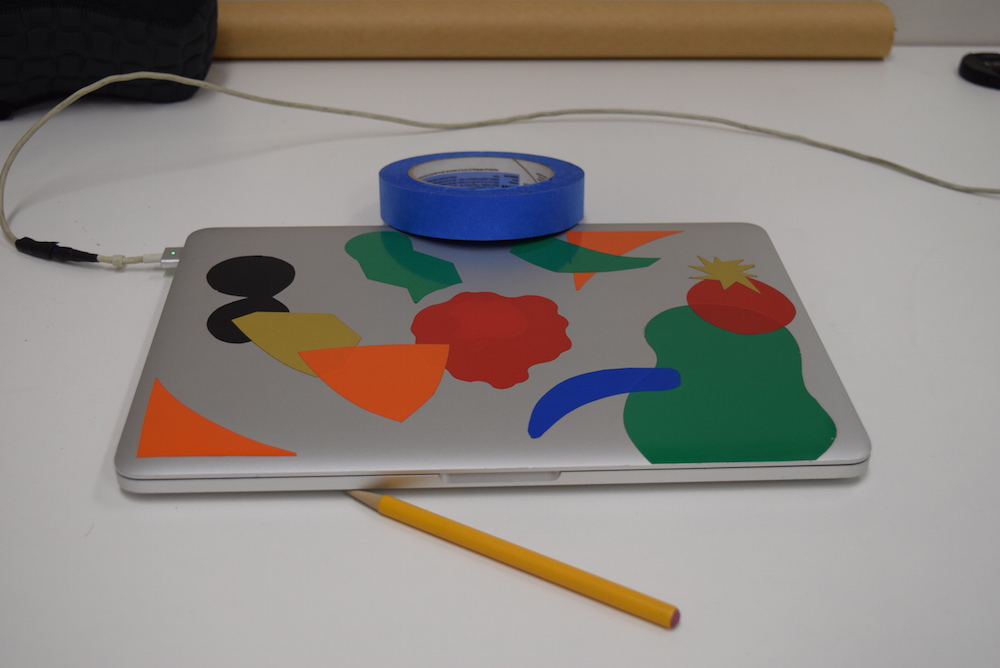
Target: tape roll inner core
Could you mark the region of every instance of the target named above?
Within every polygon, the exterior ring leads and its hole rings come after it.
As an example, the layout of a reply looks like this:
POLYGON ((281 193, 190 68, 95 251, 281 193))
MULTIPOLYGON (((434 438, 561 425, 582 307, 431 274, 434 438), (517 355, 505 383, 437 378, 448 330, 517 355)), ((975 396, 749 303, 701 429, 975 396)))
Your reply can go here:
POLYGON ((440 187, 476 190, 487 189, 508 188, 541 183, 555 177, 555 172, 551 167, 531 160, 500 156, 463 156, 438 159, 414 165, 408 172, 410 177, 421 182, 440 187))

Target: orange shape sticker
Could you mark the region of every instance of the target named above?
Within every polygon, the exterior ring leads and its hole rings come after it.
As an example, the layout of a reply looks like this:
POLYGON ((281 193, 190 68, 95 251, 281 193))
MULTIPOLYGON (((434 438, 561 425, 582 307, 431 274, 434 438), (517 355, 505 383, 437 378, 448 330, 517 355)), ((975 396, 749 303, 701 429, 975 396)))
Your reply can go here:
POLYGON ((332 389, 350 402, 373 413, 401 422, 405 420, 423 405, 437 390, 448 360, 449 346, 442 344, 399 344, 332 348, 299 352, 301 357, 316 374, 332 389))
POLYGON ((264 444, 231 431, 205 418, 175 398, 162 384, 159 380, 155 379, 148 403, 139 441, 137 457, 271 456, 296 456, 296 453, 264 444))
MULTIPOLYGON (((570 243, 587 249, 615 255, 621 255, 652 241, 681 232, 681 230, 669 231, 599 230, 571 230, 566 233, 566 240, 570 243)), ((578 291, 596 273, 590 272, 579 272, 574 274, 575 287, 578 291)))
POLYGON ((310 375, 316 375, 299 355, 300 351, 347 346, 356 346, 362 338, 331 313, 296 313, 259 311, 237 318, 232 321, 252 342, 277 360, 297 370, 310 375))

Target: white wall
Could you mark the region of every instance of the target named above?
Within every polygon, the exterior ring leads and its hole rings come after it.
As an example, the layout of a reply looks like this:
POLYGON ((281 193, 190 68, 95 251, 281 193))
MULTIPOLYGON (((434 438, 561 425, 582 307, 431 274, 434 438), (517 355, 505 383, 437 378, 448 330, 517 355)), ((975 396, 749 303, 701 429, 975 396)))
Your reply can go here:
POLYGON ((879 0, 890 7, 895 19, 896 27, 895 45, 966 45, 993 46, 1000 51, 1000 0, 879 0))
POLYGON ((901 45, 914 44, 995 46, 994 51, 1000 50, 1000 0, 882 0, 893 11, 897 30, 895 43, 901 45))
POLYGON ((896 27, 895 45, 964 45, 995 46, 1000 51, 1000 0, 879 0, 890 7, 895 19, 896 27))

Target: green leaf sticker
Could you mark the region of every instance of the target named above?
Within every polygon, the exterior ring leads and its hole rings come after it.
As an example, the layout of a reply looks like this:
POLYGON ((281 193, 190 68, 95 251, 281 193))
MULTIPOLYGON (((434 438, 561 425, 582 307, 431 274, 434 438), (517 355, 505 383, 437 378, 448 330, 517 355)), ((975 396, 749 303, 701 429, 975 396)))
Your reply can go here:
POLYGON ((562 273, 593 272, 607 272, 648 267, 660 258, 639 258, 616 255, 589 249, 555 238, 546 238, 515 245, 510 252, 516 256, 530 263, 550 271, 562 273))
POLYGON ((359 263, 366 276, 370 280, 408 289, 414 304, 432 292, 463 282, 452 262, 419 252, 414 249, 410 237, 400 232, 381 231, 367 233, 354 237, 345 244, 345 251, 359 263))

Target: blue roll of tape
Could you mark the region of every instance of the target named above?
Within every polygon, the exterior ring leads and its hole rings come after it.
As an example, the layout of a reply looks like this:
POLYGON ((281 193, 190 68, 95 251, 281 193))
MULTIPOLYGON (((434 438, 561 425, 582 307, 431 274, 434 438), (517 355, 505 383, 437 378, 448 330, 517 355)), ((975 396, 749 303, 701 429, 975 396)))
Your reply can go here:
POLYGON ((386 224, 401 231, 422 236, 453 240, 484 241, 524 239, 558 233, 574 226, 583 219, 584 173, 578 166, 560 160, 527 154, 492 152, 459 152, 420 156, 402 160, 384 167, 379 173, 381 216, 386 224))

